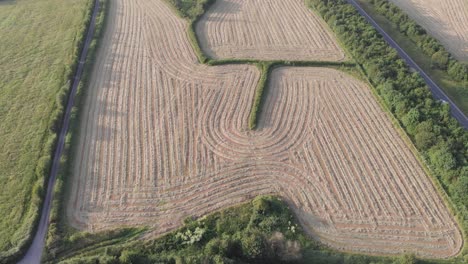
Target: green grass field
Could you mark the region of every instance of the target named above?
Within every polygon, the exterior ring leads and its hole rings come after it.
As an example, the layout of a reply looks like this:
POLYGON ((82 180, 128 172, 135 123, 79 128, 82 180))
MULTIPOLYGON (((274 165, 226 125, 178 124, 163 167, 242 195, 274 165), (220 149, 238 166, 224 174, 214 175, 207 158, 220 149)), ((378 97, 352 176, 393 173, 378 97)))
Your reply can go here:
POLYGON ((0 258, 13 254, 27 241, 37 218, 41 200, 43 186, 48 170, 57 128, 63 108, 63 103, 70 85, 67 80, 72 72, 90 8, 91 0, 0 0, 0 216, 0 258))
POLYGON ((455 81, 444 71, 431 67, 431 57, 424 54, 420 48, 406 36, 401 33, 392 22, 377 12, 369 0, 357 0, 362 6, 374 19, 412 58, 445 92, 467 116, 468 114, 468 84, 455 81))

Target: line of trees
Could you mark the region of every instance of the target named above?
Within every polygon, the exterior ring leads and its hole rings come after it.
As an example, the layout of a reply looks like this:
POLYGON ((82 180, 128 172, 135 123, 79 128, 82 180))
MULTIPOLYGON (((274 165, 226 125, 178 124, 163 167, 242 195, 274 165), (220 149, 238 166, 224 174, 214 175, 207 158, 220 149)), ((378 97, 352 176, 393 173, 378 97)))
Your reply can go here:
POLYGON ((406 36, 420 48, 422 52, 432 58, 432 67, 446 71, 450 77, 457 81, 468 81, 468 65, 462 63, 455 59, 444 47, 438 40, 428 34, 425 29, 420 26, 416 23, 405 13, 397 6, 387 0, 370 0, 370 3, 374 5, 376 11, 394 23, 400 32, 406 36))
POLYGON ((403 60, 398 57, 396 50, 390 47, 373 27, 349 4, 344 0, 309 0, 309 2, 320 14, 335 32, 348 49, 376 89, 385 104, 406 131, 425 160, 457 207, 463 222, 468 222, 468 166, 467 162, 468 152, 468 134, 450 114, 450 110, 448 105, 436 101, 432 96, 429 89, 419 74, 411 72, 403 60))

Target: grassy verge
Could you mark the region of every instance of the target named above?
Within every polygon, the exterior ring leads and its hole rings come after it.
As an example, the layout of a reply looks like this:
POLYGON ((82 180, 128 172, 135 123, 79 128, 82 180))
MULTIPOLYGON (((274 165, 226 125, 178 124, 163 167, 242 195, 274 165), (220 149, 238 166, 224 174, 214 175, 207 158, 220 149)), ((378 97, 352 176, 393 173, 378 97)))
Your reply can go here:
POLYGON ((109 0, 100 0, 100 9, 96 19, 94 36, 89 48, 81 81, 78 87, 74 106, 71 113, 69 130, 66 137, 63 155, 60 161, 60 168, 54 189, 54 197, 52 207, 50 214, 50 222, 48 232, 46 239, 46 247, 44 251, 43 260, 54 262, 56 256, 65 256, 97 247, 102 247, 129 241, 139 236, 144 232, 145 228, 125 228, 117 230, 112 230, 95 234, 84 232, 80 232, 69 226, 66 222, 66 203, 70 189, 69 179, 67 176, 72 175, 71 171, 73 167, 73 154, 75 153, 77 141, 79 137, 80 114, 83 109, 84 101, 86 94, 86 88, 88 86, 99 47, 100 40, 103 36, 107 21, 107 15, 109 8, 109 0))
POLYGON ((0 5, 0 17, 2 22, 0 26, 0 49, 3 53, 0 57, 0 86, 0 143, 0 211, 2 215, 0 222, 0 263, 13 262, 22 255, 32 241, 40 215, 44 193, 44 186, 47 182, 52 158, 70 87, 70 83, 79 59, 79 55, 90 18, 93 0, 68 1, 46 0, 13 2, 0 5))
POLYGON ((324 249, 320 244, 308 239, 286 204, 278 198, 269 196, 259 196, 250 202, 214 213, 196 220, 186 219, 185 226, 162 237, 148 241, 134 241, 117 245, 103 247, 81 252, 67 258, 61 258, 59 263, 172 263, 317 263, 368 263, 393 264, 402 263, 401 258, 368 256, 356 254, 348 254, 324 249))
MULTIPOLYGON (((327 248, 305 237, 296 225, 291 214, 284 205, 279 205, 279 199, 271 197, 260 197, 250 203, 218 212, 202 218, 197 221, 189 220, 185 226, 158 239, 149 241, 136 240, 145 231, 141 229, 125 229, 95 234, 81 233, 65 229, 58 233, 50 233, 48 243, 50 252, 49 259, 54 262, 59 258, 66 263, 152 263, 157 262, 182 263, 186 262, 193 263, 201 262, 232 263, 240 262, 275 263, 284 256, 272 255, 280 250, 271 252, 273 232, 279 232, 290 242, 297 242, 300 246, 300 258, 293 259, 298 262, 329 263, 415 263, 414 257, 407 255, 401 258, 377 257, 338 252, 327 248), (54 239, 53 234, 66 236, 68 241, 54 239), (291 227, 297 230, 297 234, 291 234, 291 227), (267 210, 259 210, 265 202, 267 210), (254 252, 249 250, 258 246, 258 250, 254 252), (271 208, 283 208, 270 211, 271 208), (55 247, 50 245, 61 243, 55 247), (287 223, 282 220, 289 219, 287 223)), ((179 13, 190 19, 189 35, 195 51, 201 63, 206 63, 210 65, 245 63, 256 64, 261 68, 262 73, 249 118, 249 127, 254 128, 256 124, 266 92, 265 88, 268 82, 268 74, 275 66, 317 66, 336 67, 357 76, 354 63, 346 62, 341 63, 327 62, 297 62, 277 61, 263 62, 255 60, 210 60, 203 53, 198 44, 198 40, 193 28, 197 20, 204 12, 196 12, 190 9, 201 5, 203 9, 214 1, 176 0, 167 0, 184 5, 175 6, 179 13)), ((380 103, 392 114, 392 110, 379 94, 380 103)), ((421 261, 421 263, 445 263, 445 261, 421 261)), ((400 123, 397 119, 393 119, 396 126, 402 128, 400 123)), ((438 181, 434 180, 436 185, 443 192, 441 185, 437 185, 438 181)), ((61 215, 62 220, 64 214, 57 211, 56 215, 61 215)), ((379 95, 377 87, 373 92, 379 95)), ((363 70, 364 75, 368 76, 367 71, 363 70)), ((286 247, 280 242, 281 248, 286 247)), ((70 164, 64 167, 71 168, 70 164)), ((411 138, 405 137, 410 142, 411 138)), ((57 206, 57 210, 63 207, 57 206)), ((74 152, 69 149, 68 153, 74 152)))
POLYGON ((468 115, 468 82, 454 80, 447 72, 448 71, 434 67, 431 56, 427 55, 420 47, 407 36, 398 29, 397 25, 378 12, 375 6, 371 2, 371 0, 357 0, 361 5, 372 17, 410 56, 425 72, 429 74, 434 81, 438 84, 466 115, 468 115))
MULTIPOLYGON (((456 218, 465 241, 467 232, 467 213, 466 183, 468 179, 466 171, 467 159, 465 149, 460 146, 465 146, 468 139, 466 131, 450 116, 449 109, 443 105, 436 103, 419 75, 411 73, 407 66, 397 56, 396 52, 385 43, 382 38, 357 12, 353 7, 343 0, 338 0, 333 4, 327 1, 309 0, 310 5, 317 10, 334 29, 337 34, 352 52, 359 67, 372 85, 374 91, 382 105, 392 114, 395 125, 401 131, 412 150, 422 163, 435 186, 456 218), (415 119, 409 119, 412 114, 417 114, 415 119), (424 138, 425 134, 430 137, 424 138), (431 139, 426 141, 421 139, 431 139)), ((462 263, 467 260, 467 247, 465 242, 460 255, 450 260, 454 263, 462 263)), ((440 262, 435 260, 430 263, 440 262)))

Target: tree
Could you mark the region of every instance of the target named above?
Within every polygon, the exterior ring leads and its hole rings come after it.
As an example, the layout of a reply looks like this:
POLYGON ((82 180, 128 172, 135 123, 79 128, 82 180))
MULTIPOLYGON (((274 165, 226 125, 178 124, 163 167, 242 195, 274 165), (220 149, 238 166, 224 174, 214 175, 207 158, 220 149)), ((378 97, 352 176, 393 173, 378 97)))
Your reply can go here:
POLYGON ((251 233, 247 235, 242 238, 241 241, 243 255, 248 259, 255 260, 260 260, 269 255, 268 252, 268 246, 265 238, 259 231, 255 230, 248 233, 251 233))
POLYGON ((431 60, 431 66, 439 69, 446 70, 447 68, 448 63, 449 59, 449 55, 448 52, 441 50, 439 50, 432 55, 431 60))
POLYGON ((420 117, 420 113, 418 109, 414 108, 412 108, 402 119, 403 124, 411 134, 414 134, 414 131, 419 122, 420 117))
POLYGON ((417 125, 415 135, 415 143, 418 149, 426 150, 433 146, 436 140, 436 133, 440 133, 439 128, 434 126, 432 121, 423 121, 417 125))
POLYGON ((433 147, 429 150, 429 155, 430 161, 434 168, 441 176, 446 177, 449 175, 448 172, 456 167, 456 160, 451 151, 449 147, 446 143, 443 142, 433 147))

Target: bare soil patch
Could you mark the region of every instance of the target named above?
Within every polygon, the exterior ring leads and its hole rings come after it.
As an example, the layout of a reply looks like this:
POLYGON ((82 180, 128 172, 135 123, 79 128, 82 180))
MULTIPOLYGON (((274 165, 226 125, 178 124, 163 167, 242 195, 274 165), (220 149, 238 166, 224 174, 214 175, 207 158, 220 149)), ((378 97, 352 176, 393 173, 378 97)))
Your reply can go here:
POLYGON ((456 224, 423 169, 375 100, 367 85, 339 71, 325 68, 278 68, 273 71, 265 105, 256 131, 247 130, 247 121, 260 73, 255 67, 243 65, 207 67, 198 63, 186 33, 187 23, 175 15, 163 0, 116 0, 111 5, 109 25, 97 61, 86 102, 73 172, 72 188, 67 209, 70 223, 77 228, 95 231, 121 226, 150 225, 155 236, 180 227, 187 216, 200 216, 250 199, 259 194, 278 194, 289 203, 306 229, 321 241, 335 248, 353 251, 392 254, 410 250, 427 257, 447 257, 456 254, 462 245, 462 239, 456 224))
POLYGON ((334 37, 325 23, 306 6, 303 0, 218 0, 208 11, 196 25, 196 32, 199 37, 201 47, 208 56, 214 58, 236 58, 270 60, 288 60, 341 61, 345 59, 344 52, 338 45, 334 37))
POLYGON ((458 60, 468 61, 468 1, 464 0, 390 0, 408 13, 408 15, 427 30, 432 35, 444 44, 444 45, 458 60))

